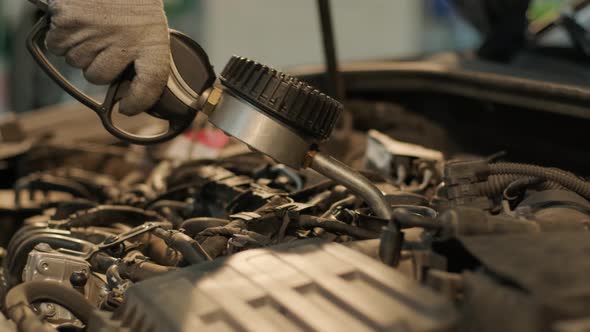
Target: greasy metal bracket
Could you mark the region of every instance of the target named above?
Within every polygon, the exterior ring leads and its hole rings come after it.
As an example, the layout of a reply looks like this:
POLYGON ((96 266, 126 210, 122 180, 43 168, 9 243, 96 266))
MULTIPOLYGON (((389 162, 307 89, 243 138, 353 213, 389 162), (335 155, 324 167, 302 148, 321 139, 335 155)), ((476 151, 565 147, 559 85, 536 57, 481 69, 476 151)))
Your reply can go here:
POLYGON ((96 253, 118 245, 130 239, 135 237, 149 232, 157 228, 169 226, 169 223, 159 222, 149 222, 136 227, 128 231, 118 235, 110 239, 106 240, 102 243, 98 245, 93 247, 90 251, 86 253, 85 258, 88 260, 96 253))

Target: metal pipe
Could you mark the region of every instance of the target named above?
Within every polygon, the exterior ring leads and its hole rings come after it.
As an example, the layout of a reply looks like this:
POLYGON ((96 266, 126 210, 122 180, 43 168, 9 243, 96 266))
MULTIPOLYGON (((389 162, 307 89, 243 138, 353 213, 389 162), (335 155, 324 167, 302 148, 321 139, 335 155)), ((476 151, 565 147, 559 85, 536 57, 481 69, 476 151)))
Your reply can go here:
POLYGON ((378 217, 388 220, 392 220, 392 212, 389 205, 381 191, 372 183, 366 178, 360 174, 334 158, 330 156, 318 152, 312 157, 310 168, 344 186, 351 190, 355 194, 364 199, 378 217))
POLYGON ((344 100, 345 94, 345 88, 341 73, 339 72, 338 65, 331 13, 329 0, 318 0, 318 6, 322 36, 323 45, 326 65, 326 70, 328 77, 328 92, 338 100, 344 100))

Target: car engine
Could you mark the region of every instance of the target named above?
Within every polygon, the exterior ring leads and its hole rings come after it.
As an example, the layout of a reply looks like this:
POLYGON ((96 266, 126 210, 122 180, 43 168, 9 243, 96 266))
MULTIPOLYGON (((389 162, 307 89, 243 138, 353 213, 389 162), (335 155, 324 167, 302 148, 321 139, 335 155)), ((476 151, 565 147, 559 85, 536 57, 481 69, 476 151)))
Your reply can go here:
MULTIPOLYGON (((0 331, 379 331, 452 331, 577 332, 590 331, 590 262, 590 182, 585 178, 590 162, 583 142, 590 122, 588 85, 576 76, 588 64, 569 54, 552 57, 551 50, 518 45, 511 61, 486 58, 486 54, 444 53, 416 60, 345 63, 337 70, 335 53, 324 68, 295 68, 290 76, 246 58, 233 56, 218 78, 203 54, 199 82, 197 62, 183 53, 191 47, 204 51, 177 31, 174 36, 181 72, 168 81, 174 84, 148 114, 164 120, 168 110, 170 133, 155 146, 130 145, 148 143, 144 136, 132 136, 110 123, 119 82, 101 105, 91 101, 107 130, 127 143, 91 131, 89 121, 79 109, 41 112, 34 117, 2 118, 0 126, 0 331), (332 90, 342 104, 304 82, 332 90)), ((326 2, 319 7, 323 30, 330 30, 326 2)), ((150 135, 151 124, 127 119, 150 135)), ((574 25, 573 34, 584 47, 586 36, 574 25)), ((326 54, 334 53, 333 39, 325 37, 326 54)), ((502 39, 490 48, 507 51, 502 39)))
MULTIPOLYGON (((56 145, 37 143, 20 157, 19 177, 12 190, 2 191, 14 201, 3 209, 2 295, 7 328, 30 330, 146 331, 169 330, 272 330, 278 326, 294 331, 335 329, 412 331, 477 330, 504 328, 509 330, 534 331, 553 323, 568 331, 588 314, 586 283, 587 230, 590 224, 590 184, 580 177, 561 169, 499 161, 503 154, 446 161, 442 152, 396 140, 376 130, 368 131, 361 172, 385 194, 394 214, 391 221, 376 216, 367 203, 348 188, 309 169, 297 171, 233 143, 228 145, 241 147, 225 157, 184 161, 160 157, 153 150, 94 144, 56 145), (522 313, 517 319, 503 320, 516 304, 522 313)), ((218 129, 204 128, 204 132, 219 133, 218 129)))

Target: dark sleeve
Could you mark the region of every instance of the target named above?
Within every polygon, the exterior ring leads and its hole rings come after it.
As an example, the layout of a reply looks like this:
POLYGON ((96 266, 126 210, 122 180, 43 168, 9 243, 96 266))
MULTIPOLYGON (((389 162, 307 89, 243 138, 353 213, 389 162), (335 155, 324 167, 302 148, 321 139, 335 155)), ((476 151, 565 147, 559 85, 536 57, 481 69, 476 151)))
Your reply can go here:
POLYGON ((484 41, 477 53, 480 57, 495 61, 507 61, 520 49, 524 46, 526 39, 526 30, 528 25, 527 12, 531 0, 453 0, 454 7, 484 35, 484 41))

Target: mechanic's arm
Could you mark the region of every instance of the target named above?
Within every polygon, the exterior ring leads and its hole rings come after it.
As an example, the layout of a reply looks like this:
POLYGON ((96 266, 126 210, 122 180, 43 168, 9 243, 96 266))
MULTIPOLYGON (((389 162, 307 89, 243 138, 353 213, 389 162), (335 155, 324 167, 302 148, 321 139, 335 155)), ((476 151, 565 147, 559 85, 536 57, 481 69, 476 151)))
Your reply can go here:
POLYGON ((47 35, 46 42, 49 51, 57 55, 64 56, 69 65, 84 70, 85 77, 90 83, 105 85, 116 79, 130 64, 134 64, 136 75, 131 84, 129 94, 120 101, 120 110, 123 114, 132 115, 145 111, 155 103, 162 93, 168 80, 170 63, 170 46, 167 20, 164 12, 162 0, 49 0, 49 10, 51 14, 51 28, 47 35))

